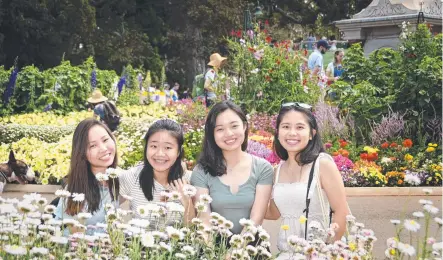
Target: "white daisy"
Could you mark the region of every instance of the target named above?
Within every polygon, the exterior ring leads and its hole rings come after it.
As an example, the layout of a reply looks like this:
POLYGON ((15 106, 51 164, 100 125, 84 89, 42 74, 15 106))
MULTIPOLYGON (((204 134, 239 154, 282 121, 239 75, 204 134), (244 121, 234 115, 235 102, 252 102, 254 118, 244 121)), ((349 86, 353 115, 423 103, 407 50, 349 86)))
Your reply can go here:
POLYGON ((404 221, 404 227, 409 231, 413 232, 417 232, 420 228, 420 224, 414 220, 406 219, 404 221))
POLYGON ((109 176, 105 173, 97 173, 95 176, 98 181, 101 182, 109 180, 109 176))
POLYGON ((185 184, 183 188, 183 193, 185 196, 192 197, 196 195, 197 191, 197 190, 194 186, 187 184, 185 184))
POLYGON ((57 190, 55 193, 56 196, 59 197, 63 198, 67 198, 71 196, 71 193, 69 191, 65 190, 57 190))
POLYGON ((41 256, 46 255, 50 252, 49 251, 47 248, 39 247, 34 247, 30 250, 30 254, 33 255, 41 256))
POLYGON ((200 197, 200 201, 204 202, 202 203, 210 204, 212 202, 212 198, 207 194, 202 194, 200 197))
POLYGON ((443 225, 443 221, 442 218, 437 217, 435 218, 434 219, 440 227, 441 226, 443 225))
POLYGON ((202 212, 206 212, 207 210, 207 205, 204 203, 199 201, 199 203, 198 201, 195 205, 196 210, 197 208, 197 212, 201 213, 202 212))
POLYGON ((151 232, 148 232, 141 235, 141 242, 144 247, 153 247, 155 243, 155 241, 154 237, 151 232))
POLYGON ((423 218, 424 216, 423 212, 417 211, 419 212, 413 212, 413 214, 412 215, 417 218, 423 218))
POLYGON ((68 243, 68 239, 65 237, 56 236, 52 236, 50 239, 51 242, 58 244, 66 245, 68 243))
POLYGON ((196 252, 194 248, 190 246, 186 245, 182 247, 183 252, 184 252, 188 255, 192 256, 195 255, 196 252))
POLYGON ((9 254, 14 255, 26 255, 27 253, 27 251, 25 247, 14 245, 5 245, 3 248, 3 250, 9 254))
POLYGON ((72 195, 73 201, 78 202, 83 202, 85 199, 85 195, 82 193, 73 193, 72 195))
POLYGON ((399 242, 398 244, 398 248, 400 252, 408 256, 414 256, 416 252, 415 248, 412 246, 408 244, 406 244, 399 242))
POLYGON ((423 206, 424 210, 432 214, 437 214, 439 211, 439 209, 431 205, 427 204, 423 206))

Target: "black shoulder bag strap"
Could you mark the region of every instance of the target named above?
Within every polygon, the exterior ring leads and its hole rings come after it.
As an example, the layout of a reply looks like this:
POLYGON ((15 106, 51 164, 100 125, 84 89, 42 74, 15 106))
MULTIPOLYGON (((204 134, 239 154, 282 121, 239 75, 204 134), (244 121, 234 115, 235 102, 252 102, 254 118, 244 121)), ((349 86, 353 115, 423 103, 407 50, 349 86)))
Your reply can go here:
POLYGON ((317 158, 315 158, 312 164, 311 170, 310 171, 308 183, 306 195, 306 207, 304 211, 302 212, 305 212, 306 221, 305 222, 305 240, 307 239, 308 225, 309 208, 310 202, 309 193, 311 185, 313 180, 314 174, 315 165, 317 158))

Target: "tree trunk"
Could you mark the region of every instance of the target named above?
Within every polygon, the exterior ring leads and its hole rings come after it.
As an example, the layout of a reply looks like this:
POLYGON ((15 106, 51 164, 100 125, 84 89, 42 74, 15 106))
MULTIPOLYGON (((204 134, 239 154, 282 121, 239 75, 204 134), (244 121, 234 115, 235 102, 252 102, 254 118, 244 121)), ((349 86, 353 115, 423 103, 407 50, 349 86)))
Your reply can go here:
POLYGON ((199 29, 198 29, 196 25, 192 23, 188 23, 185 30, 185 43, 183 51, 184 55, 182 56, 185 67, 185 77, 186 87, 189 87, 189 91, 192 91, 192 87, 193 81, 195 76, 199 74, 204 73, 205 69, 205 59, 202 55, 202 52, 198 50, 203 48, 203 39, 199 29))

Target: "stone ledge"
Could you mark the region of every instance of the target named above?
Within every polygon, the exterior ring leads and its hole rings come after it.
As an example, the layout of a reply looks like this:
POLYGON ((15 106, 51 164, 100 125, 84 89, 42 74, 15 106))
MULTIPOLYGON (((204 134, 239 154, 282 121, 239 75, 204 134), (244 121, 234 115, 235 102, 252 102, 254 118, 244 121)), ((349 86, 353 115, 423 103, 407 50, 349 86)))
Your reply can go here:
MULTIPOLYGON (((347 197, 381 196, 424 196, 423 188, 426 188, 432 190, 431 196, 442 196, 442 187, 345 187, 347 197)), ((29 185, 11 184, 7 184, 3 192, 15 192, 30 193, 34 192, 44 194, 54 194, 58 189, 62 189, 60 185, 29 185)))
POLYGON ((34 193, 47 194, 54 194, 57 190, 61 189, 61 185, 48 185, 30 184, 26 185, 14 184, 6 184, 4 188, 3 192, 16 192, 31 193, 36 192, 34 193))
POLYGON ((347 197, 353 197, 376 196, 425 196, 423 190, 424 188, 432 190, 431 196, 442 196, 442 187, 345 187, 347 197))

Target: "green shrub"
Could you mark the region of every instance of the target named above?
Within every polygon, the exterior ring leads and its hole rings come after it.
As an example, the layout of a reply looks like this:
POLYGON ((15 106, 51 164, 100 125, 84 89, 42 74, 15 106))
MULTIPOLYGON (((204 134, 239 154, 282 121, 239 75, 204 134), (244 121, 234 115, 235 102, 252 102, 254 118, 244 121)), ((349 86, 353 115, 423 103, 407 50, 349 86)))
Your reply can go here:
POLYGON ((76 125, 64 126, 56 126, 34 125, 10 124, 5 125, 0 123, 0 143, 11 143, 16 142, 23 138, 29 138, 33 137, 45 142, 50 143, 58 142, 61 137, 71 134, 74 132, 76 125))

